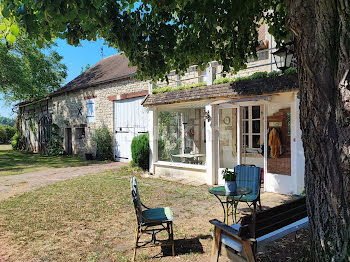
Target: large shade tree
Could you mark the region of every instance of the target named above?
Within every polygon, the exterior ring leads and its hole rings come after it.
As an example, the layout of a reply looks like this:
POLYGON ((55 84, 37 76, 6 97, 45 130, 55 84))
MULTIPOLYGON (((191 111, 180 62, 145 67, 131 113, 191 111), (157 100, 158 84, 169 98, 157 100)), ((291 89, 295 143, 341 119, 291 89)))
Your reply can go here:
POLYGON ((292 32, 295 40, 298 63, 302 136, 306 158, 305 179, 308 211, 310 223, 313 257, 315 261, 348 261, 350 252, 350 92, 349 88, 350 74, 350 4, 348 0, 219 0, 150 0, 146 1, 82 0, 77 1, 65 0, 54 1, 44 0, 1 0, 1 7, 3 16, 15 22, 40 44, 57 37, 66 38, 68 43, 77 45, 81 39, 93 40, 101 36, 112 45, 125 52, 133 65, 138 65, 139 77, 157 79, 161 78, 172 69, 182 71, 192 64, 204 65, 208 62, 214 60, 220 61, 226 70, 238 70, 244 67, 248 57, 255 54, 258 36, 257 29, 262 22, 269 23, 270 32, 280 41, 288 37, 288 32, 292 32))
MULTIPOLYGON (((45 48, 40 48, 31 40, 16 33, 16 31, 13 26, 11 31, 17 35, 16 42, 13 34, 4 32, 5 39, 0 40, 0 91, 8 102, 15 101, 29 101, 41 98, 45 96, 49 93, 58 89, 64 81, 66 77, 66 66, 61 62, 62 58, 57 52, 52 49, 52 44, 45 44, 45 48), (6 37, 10 35, 14 37, 6 37)), ((2 20, 0 18, 0 25, 2 20)))

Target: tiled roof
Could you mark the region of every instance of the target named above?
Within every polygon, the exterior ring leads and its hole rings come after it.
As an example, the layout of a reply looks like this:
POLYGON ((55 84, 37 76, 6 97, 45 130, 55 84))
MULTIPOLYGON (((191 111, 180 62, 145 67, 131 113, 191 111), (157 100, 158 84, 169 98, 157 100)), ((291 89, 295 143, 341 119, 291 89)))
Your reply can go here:
POLYGON ((104 83, 115 80, 132 76, 136 73, 137 67, 130 67, 128 58, 124 55, 120 53, 107 57, 103 59, 88 70, 83 73, 55 92, 50 95, 58 94, 64 92, 71 91, 82 88, 89 87, 93 85, 104 83))
POLYGON ((277 93, 290 91, 294 91, 298 89, 298 84, 297 75, 293 74, 284 75, 264 78, 249 80, 244 80, 231 83, 220 84, 184 90, 171 91, 164 93, 153 94, 148 96, 143 103, 144 106, 151 106, 169 104, 181 102, 199 101, 205 99, 222 99, 244 97, 248 97, 260 95, 277 93))

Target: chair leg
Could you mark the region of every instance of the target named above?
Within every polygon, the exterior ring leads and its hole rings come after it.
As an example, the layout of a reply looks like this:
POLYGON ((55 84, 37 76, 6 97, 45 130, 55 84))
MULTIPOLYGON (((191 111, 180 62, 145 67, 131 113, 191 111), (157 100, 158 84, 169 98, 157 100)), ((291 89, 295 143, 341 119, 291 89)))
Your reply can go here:
POLYGON ((262 208, 260 196, 259 197, 259 201, 258 199, 259 203, 259 211, 262 211, 262 208))
POLYGON ((254 256, 252 244, 247 241, 244 241, 243 243, 243 247, 242 254, 243 252, 247 262, 255 262, 255 256, 254 256))
POLYGON ((135 237, 135 244, 134 249, 133 260, 131 261, 135 262, 136 257, 136 253, 138 245, 139 235, 139 227, 136 228, 135 237))
POLYGON ((175 252, 174 241, 173 226, 173 222, 171 222, 170 227, 170 232, 172 233, 170 233, 172 244, 172 256, 175 256, 175 252))

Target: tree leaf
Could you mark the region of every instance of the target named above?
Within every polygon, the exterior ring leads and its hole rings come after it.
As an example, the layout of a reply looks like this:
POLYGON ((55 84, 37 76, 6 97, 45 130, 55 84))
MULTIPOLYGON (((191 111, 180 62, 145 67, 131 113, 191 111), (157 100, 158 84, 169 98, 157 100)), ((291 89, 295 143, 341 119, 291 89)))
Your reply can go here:
POLYGON ((14 35, 10 34, 9 33, 6 37, 6 41, 11 44, 14 44, 16 41, 16 37, 14 35))
POLYGON ((6 29, 6 25, 7 24, 3 23, 1 24, 0 25, 0 31, 5 31, 6 29))
POLYGON ((20 30, 17 24, 13 24, 10 28, 10 32, 15 36, 18 36, 20 31, 20 30))

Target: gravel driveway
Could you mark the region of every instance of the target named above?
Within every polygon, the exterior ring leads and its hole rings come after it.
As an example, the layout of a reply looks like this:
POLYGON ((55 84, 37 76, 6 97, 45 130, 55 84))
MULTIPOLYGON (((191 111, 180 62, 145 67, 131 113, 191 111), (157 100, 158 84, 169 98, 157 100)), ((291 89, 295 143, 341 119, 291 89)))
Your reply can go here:
POLYGON ((89 174, 93 174, 109 170, 115 170, 123 166, 127 165, 127 163, 113 162, 114 163, 101 164, 97 164, 86 166, 74 167, 60 168, 56 168, 32 172, 22 174, 18 175, 13 175, 0 177, 0 201, 7 199, 15 195, 21 194, 38 188, 46 185, 69 179, 89 174))

